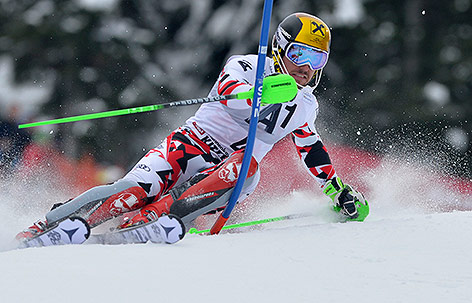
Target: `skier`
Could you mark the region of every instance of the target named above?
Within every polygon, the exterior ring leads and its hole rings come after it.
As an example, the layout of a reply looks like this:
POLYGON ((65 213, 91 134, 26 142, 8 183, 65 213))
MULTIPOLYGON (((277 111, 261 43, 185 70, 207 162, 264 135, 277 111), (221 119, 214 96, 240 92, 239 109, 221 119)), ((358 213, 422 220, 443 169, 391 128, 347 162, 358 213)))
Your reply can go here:
MULTIPOLYGON (((44 220, 39 221, 17 235, 18 239, 31 238, 45 230, 53 222, 57 222, 72 215, 79 215, 94 227, 110 219, 131 211, 140 210, 118 227, 125 228, 155 220, 164 214, 177 215, 187 226, 198 216, 223 209, 227 203, 238 177, 248 132, 251 109, 251 99, 243 100, 228 100, 202 105, 194 116, 173 132, 157 147, 148 152, 126 176, 112 184, 95 187, 65 203, 55 204, 44 220)), ((319 82, 330 51, 331 34, 329 28, 320 18, 304 13, 294 13, 285 18, 278 26, 272 40, 272 58, 266 58, 265 77, 277 74, 288 74, 294 78, 298 87, 298 93, 292 101, 261 106, 261 109, 253 155, 250 165, 248 175, 238 202, 244 199, 255 189, 260 176, 258 164, 279 140, 290 134, 303 163, 331 201, 335 210, 345 216, 347 220, 363 221, 369 211, 368 204, 360 193, 341 181, 334 169, 327 151, 322 142, 314 123, 318 113, 318 103, 313 91, 319 82)), ((209 94, 210 97, 248 91, 254 86, 257 55, 237 55, 229 58, 209 94)))

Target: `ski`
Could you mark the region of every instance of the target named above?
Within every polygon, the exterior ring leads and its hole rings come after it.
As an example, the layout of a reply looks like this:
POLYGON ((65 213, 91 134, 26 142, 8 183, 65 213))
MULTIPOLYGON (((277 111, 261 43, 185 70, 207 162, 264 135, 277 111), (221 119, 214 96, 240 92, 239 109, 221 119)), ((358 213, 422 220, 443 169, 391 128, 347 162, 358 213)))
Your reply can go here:
POLYGON ((185 226, 179 217, 172 215, 160 216, 157 220, 133 227, 114 231, 109 233, 91 235, 86 244, 104 244, 109 245, 126 244, 145 243, 149 242, 156 243, 163 243, 172 244, 181 240, 184 236, 186 231, 185 226))
POLYGON ((32 238, 23 240, 20 243, 19 248, 52 246, 71 244, 82 244, 90 237, 90 228, 87 222, 80 217, 72 216, 56 223, 48 228, 48 229, 32 238))

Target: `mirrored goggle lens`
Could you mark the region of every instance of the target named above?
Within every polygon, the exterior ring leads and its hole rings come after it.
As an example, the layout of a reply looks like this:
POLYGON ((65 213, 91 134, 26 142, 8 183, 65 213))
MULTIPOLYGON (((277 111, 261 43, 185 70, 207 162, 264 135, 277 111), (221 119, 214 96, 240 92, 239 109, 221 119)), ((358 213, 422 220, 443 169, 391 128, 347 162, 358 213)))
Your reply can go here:
POLYGON ((293 63, 298 66, 302 66, 308 63, 313 70, 319 69, 324 67, 327 62, 328 58, 328 54, 324 52, 315 49, 301 44, 297 44, 293 43, 295 44, 291 44, 285 56, 293 63))

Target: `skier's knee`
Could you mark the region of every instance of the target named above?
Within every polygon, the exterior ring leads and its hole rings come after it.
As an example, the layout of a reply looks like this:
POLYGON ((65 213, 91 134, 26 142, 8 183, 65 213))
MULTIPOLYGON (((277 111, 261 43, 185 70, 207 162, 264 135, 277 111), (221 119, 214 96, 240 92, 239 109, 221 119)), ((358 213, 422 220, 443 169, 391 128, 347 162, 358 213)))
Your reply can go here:
MULTIPOLYGON (((213 169, 204 172, 200 175, 196 176, 180 186, 170 191, 173 201, 170 207, 170 213, 177 215, 187 224, 201 215, 212 212, 223 207, 227 204, 238 179, 240 173, 243 153, 235 153, 224 162, 213 169)), ((252 157, 247 176, 247 179, 242 191, 244 197, 253 191, 256 186, 259 179, 258 162, 252 157)))

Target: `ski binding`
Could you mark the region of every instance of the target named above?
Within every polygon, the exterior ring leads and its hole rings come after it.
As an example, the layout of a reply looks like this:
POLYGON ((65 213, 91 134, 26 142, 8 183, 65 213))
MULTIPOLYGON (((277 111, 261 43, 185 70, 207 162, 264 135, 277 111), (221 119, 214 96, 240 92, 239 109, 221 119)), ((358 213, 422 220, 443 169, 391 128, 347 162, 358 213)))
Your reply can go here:
POLYGON ((181 240, 184 236, 186 231, 185 226, 179 217, 172 215, 164 215, 153 221, 143 224, 103 234, 92 235, 87 242, 87 244, 122 244, 145 243, 149 242, 156 243, 163 243, 172 244, 181 240))

